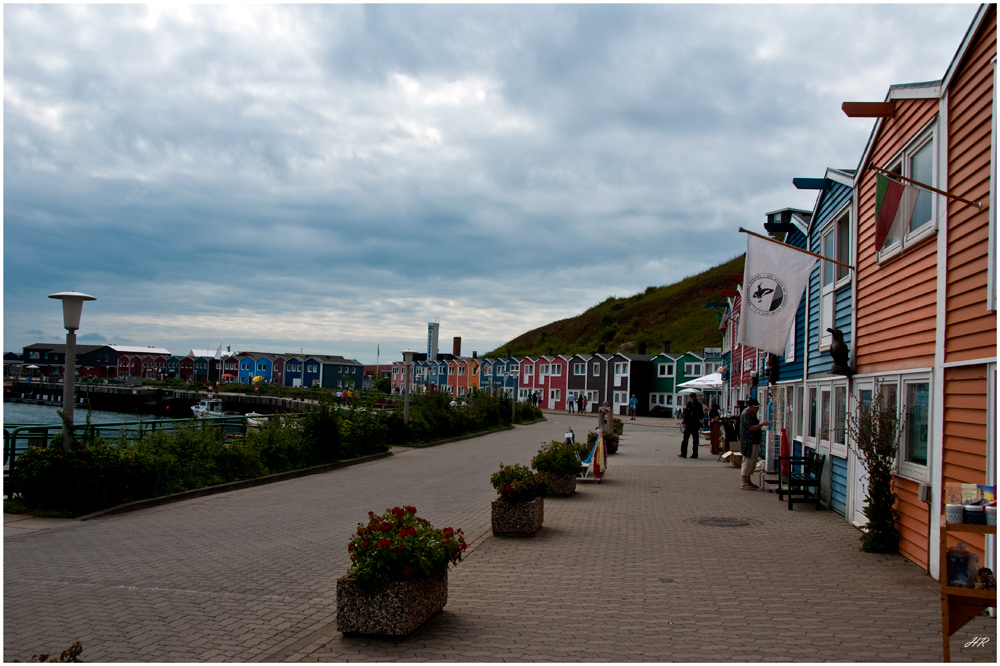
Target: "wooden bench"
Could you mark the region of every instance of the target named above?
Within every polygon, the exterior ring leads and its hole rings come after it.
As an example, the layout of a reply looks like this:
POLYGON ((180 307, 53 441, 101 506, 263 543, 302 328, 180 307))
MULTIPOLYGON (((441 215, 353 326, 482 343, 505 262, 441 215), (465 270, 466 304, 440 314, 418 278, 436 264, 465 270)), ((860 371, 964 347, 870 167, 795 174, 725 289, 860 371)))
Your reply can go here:
POLYGON ((779 467, 778 486, 777 490, 780 501, 784 501, 787 495, 788 509, 792 511, 794 503, 815 501, 816 510, 821 509, 820 498, 820 491, 822 472, 825 462, 825 455, 819 455, 812 451, 808 451, 805 456, 778 456, 779 467))

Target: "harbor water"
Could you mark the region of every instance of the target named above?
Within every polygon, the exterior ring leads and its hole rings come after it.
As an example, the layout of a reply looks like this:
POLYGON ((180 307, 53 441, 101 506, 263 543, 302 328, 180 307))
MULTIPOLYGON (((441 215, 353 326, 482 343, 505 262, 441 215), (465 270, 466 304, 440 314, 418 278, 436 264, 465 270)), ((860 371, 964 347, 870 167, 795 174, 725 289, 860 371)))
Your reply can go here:
MULTIPOLYGON (((60 424, 61 420, 57 412, 61 409, 61 405, 35 404, 29 403, 3 402, 3 422, 5 426, 12 424, 60 424)), ((93 410, 88 413, 93 424, 117 423, 149 419, 153 417, 127 413, 93 410)), ((78 426, 87 422, 88 410, 77 405, 74 410, 74 421, 78 426)))

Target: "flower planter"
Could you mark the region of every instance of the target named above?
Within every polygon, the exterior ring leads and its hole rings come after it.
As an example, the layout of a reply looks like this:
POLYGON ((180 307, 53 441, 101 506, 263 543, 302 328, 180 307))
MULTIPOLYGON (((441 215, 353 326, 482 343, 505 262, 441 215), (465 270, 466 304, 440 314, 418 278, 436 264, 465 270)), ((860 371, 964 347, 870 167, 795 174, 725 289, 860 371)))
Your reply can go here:
POLYGON ((575 493, 576 489, 576 475, 571 474, 555 477, 551 476, 548 478, 549 486, 548 496, 569 496, 575 493))
POLYGON ((495 536, 532 536, 541 528, 543 521, 543 498, 538 497, 531 501, 512 504, 499 497, 492 502, 492 531, 495 536))
POLYGON ((402 638, 410 634, 443 609, 447 602, 447 571, 435 578, 407 581, 389 582, 373 591, 364 590, 352 577, 344 577, 337 580, 337 630, 345 634, 380 636, 390 638, 402 638))
POLYGON ((616 435, 612 435, 608 436, 605 436, 604 440, 606 449, 608 454, 616 454, 618 450, 619 446, 619 437, 616 435))

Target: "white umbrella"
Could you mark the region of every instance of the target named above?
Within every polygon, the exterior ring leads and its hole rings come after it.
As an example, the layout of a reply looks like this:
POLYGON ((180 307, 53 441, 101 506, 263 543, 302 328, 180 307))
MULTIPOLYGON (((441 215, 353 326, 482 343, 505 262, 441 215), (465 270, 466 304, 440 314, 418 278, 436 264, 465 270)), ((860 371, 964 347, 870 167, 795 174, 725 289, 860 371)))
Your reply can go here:
POLYGON ((679 384, 678 387, 683 388, 706 389, 721 389, 723 385, 721 373, 713 373, 679 384))
POLYGON ((701 392, 698 389, 694 388, 687 388, 682 390, 678 393, 683 394, 697 394, 701 392))

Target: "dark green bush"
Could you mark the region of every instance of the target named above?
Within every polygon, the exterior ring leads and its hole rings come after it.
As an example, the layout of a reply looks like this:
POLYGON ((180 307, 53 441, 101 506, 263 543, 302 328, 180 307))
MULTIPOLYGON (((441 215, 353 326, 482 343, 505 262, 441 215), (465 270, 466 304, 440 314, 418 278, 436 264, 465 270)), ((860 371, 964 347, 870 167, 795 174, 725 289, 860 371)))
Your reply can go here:
POLYGON ((538 454, 531 460, 531 467, 541 473, 556 477, 570 475, 576 475, 580 469, 580 462, 577 456, 577 449, 576 445, 553 440, 539 450, 538 454))

